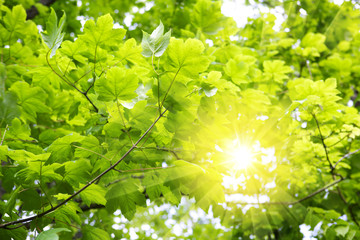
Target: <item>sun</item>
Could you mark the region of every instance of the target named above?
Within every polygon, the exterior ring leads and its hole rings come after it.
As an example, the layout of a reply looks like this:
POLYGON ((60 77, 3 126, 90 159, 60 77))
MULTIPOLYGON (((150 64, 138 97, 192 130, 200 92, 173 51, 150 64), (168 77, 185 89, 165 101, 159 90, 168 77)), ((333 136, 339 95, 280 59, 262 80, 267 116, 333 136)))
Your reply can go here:
POLYGON ((256 157, 255 155, 254 149, 252 146, 242 143, 240 143, 237 139, 228 144, 223 149, 216 145, 215 148, 217 151, 222 153, 224 158, 223 163, 225 165, 233 172, 235 171, 244 170, 250 167, 252 162, 254 161, 256 157))
POLYGON ((242 170, 248 168, 251 164, 251 163, 254 159, 254 154, 251 149, 250 147, 243 145, 239 145, 228 153, 228 154, 230 157, 229 161, 232 163, 234 170, 242 170))

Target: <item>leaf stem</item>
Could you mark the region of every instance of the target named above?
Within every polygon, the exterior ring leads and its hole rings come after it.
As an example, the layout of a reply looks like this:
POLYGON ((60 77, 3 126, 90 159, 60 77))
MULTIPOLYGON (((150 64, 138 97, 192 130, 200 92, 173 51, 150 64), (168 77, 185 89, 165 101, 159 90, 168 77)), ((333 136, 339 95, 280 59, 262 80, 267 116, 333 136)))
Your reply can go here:
POLYGON ((88 97, 87 92, 83 92, 72 83, 55 71, 55 70, 52 66, 49 61, 49 56, 51 49, 47 52, 46 56, 46 60, 48 65, 51 69, 53 73, 54 73, 65 82, 69 85, 73 87, 75 89, 80 93, 85 96, 85 97, 91 105, 92 105, 96 112, 98 112, 99 111, 97 107, 94 104, 90 98, 88 97))
POLYGON ((125 131, 129 138, 132 144, 133 146, 134 144, 133 140, 127 128, 124 118, 120 109, 119 102, 120 101, 116 100, 118 111, 122 121, 125 131))
POLYGON ((8 126, 9 125, 6 125, 4 131, 0 144, 1 147, 3 143, 5 138, 5 137, 8 126))
POLYGON ((166 93, 160 106, 160 110, 161 109, 164 103, 171 88, 176 78, 182 67, 179 67, 179 68, 175 74, 175 75, 172 80, 168 89, 166 93))

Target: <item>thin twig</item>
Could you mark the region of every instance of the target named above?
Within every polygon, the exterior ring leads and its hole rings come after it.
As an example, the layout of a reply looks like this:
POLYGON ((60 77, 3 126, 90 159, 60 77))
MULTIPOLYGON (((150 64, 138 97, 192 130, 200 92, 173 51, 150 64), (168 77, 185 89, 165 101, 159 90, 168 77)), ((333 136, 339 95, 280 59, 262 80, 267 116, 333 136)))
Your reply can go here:
POLYGON ((334 168, 336 168, 336 167, 340 162, 346 158, 347 158, 352 155, 360 151, 360 149, 358 149, 352 152, 350 152, 346 154, 341 158, 334 164, 334 168))
POLYGON ((323 147, 325 152, 326 158, 329 164, 331 171, 332 174, 334 170, 334 168, 331 162, 330 161, 328 152, 326 144, 325 144, 323 135, 322 135, 319 123, 315 115, 316 114, 312 114, 312 115, 315 120, 320 136, 323 147))
POLYGON ((72 83, 68 80, 62 76, 57 72, 55 70, 52 66, 49 61, 49 56, 51 49, 47 52, 46 56, 46 60, 48 65, 51 69, 53 73, 54 73, 65 82, 69 85, 73 87, 75 89, 80 93, 85 96, 85 97, 91 105, 92 105, 96 112, 100 111, 98 109, 94 104, 90 98, 88 97, 87 92, 83 92, 72 83))
POLYGON ((1 224, 0 223, 0 228, 5 228, 8 226, 14 225, 20 223, 28 222, 35 219, 42 217, 56 210, 67 203, 68 202, 78 195, 87 188, 97 181, 103 176, 113 169, 124 159, 131 153, 140 142, 151 130, 159 120, 166 112, 168 110, 164 110, 161 115, 157 118, 147 130, 130 149, 114 164, 104 171, 97 176, 84 186, 69 197, 54 207, 51 208, 46 211, 31 217, 26 218, 13 221, 1 224))
POLYGON ((90 152, 99 156, 109 161, 110 162, 111 160, 105 156, 92 150, 79 146, 75 145, 73 145, 74 147, 85 150, 86 151, 90 152))
POLYGON ((335 185, 344 180, 343 178, 340 178, 327 185, 304 197, 298 200, 290 202, 262 202, 264 203, 252 202, 248 203, 246 202, 242 202, 239 204, 257 205, 294 205, 302 202, 313 197, 318 194, 335 185))
POLYGON ((54 221, 55 222, 61 222, 67 225, 78 229, 78 230, 82 229, 72 224, 70 224, 64 221, 54 218, 47 216, 43 216, 54 221))
POLYGON ((127 170, 123 170, 113 169, 115 170, 122 173, 131 173, 142 172, 152 170, 156 170, 163 169, 172 168, 172 166, 168 167, 157 167, 147 168, 133 169, 127 170))
POLYGON ((330 148, 336 145, 342 141, 347 137, 350 137, 348 136, 352 133, 350 133, 346 135, 339 140, 333 144, 327 146, 330 148))
POLYGON ((178 161, 181 158, 177 155, 176 151, 178 150, 169 149, 165 148, 153 147, 144 147, 140 146, 142 147, 137 147, 135 148, 142 149, 150 149, 164 151, 169 152, 173 154, 178 161))

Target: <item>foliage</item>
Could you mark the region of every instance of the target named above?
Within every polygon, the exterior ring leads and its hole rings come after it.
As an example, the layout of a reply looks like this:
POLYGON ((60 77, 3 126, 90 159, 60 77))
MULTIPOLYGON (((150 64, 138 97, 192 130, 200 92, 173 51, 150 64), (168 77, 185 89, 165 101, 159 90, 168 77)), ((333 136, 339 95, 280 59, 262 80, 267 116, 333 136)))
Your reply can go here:
POLYGON ((274 31, 276 16, 268 12, 248 21, 244 27, 238 28, 234 20, 221 14, 221 2, 208 0, 192 1, 171 0, 147 1, 80 1, 57 1, 49 8, 37 3, 38 16, 27 21, 27 11, 35 1, 0 1, 0 42, 1 52, 0 75, 0 198, 0 239, 26 239, 27 235, 35 239, 127 239, 131 237, 128 229, 141 226, 146 222, 157 235, 152 237, 145 231, 137 231, 141 239, 185 237, 191 239, 301 239, 300 226, 306 225, 312 230, 317 229, 317 239, 360 239, 359 177, 360 125, 358 86, 360 63, 360 13, 358 4, 347 1, 340 6, 328 1, 256 1, 272 9, 283 8, 287 17, 278 31, 274 31), (253 161, 246 169, 233 160, 240 145, 253 150, 253 161), (191 208, 198 208, 219 220, 220 227, 187 215, 191 208), (169 218, 191 222, 192 232, 173 234, 169 218), (133 22, 124 28, 117 28, 131 13, 133 22), (79 16, 88 19, 82 29, 79 16), (176 214, 168 214, 165 209, 177 209, 176 214), (120 218, 123 227, 113 228, 120 218), (190 206, 183 202, 190 198, 190 206))

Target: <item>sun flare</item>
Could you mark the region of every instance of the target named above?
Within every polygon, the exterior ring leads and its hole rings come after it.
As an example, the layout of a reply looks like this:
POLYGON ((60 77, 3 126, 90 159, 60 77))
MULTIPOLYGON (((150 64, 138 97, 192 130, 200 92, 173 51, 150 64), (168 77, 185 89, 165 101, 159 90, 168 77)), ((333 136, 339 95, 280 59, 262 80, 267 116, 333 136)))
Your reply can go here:
POLYGON ((235 149, 230 152, 229 151, 230 159, 228 159, 232 162, 234 170, 241 170, 246 169, 250 165, 254 158, 254 155, 252 151, 249 147, 245 146, 237 146, 235 149))
POLYGON ((215 147, 216 150, 225 154, 224 164, 233 171, 245 170, 245 169, 249 168, 251 164, 254 160, 256 155, 254 151, 253 147, 241 143, 237 140, 233 140, 232 144, 228 144, 226 148, 222 149, 217 145, 215 147))

